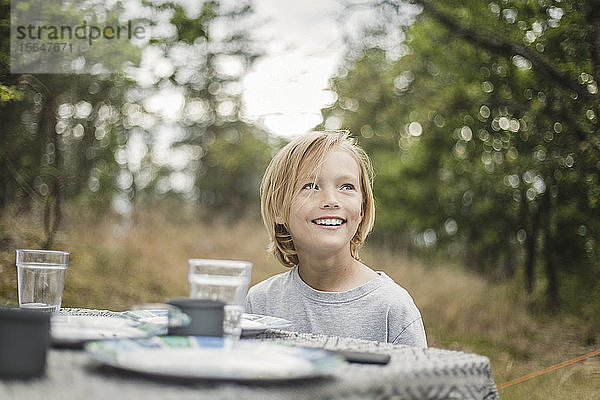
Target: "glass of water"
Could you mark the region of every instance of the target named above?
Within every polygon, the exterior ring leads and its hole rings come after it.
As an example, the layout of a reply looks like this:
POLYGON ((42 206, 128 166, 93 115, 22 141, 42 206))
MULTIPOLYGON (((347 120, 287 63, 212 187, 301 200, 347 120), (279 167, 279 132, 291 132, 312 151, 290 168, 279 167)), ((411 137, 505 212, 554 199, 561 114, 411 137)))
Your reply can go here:
POLYGON ((212 259, 189 259, 189 272, 190 298, 216 300, 225 303, 223 328, 224 338, 237 341, 241 335, 241 317, 244 311, 244 303, 251 275, 252 263, 247 261, 212 259))
POLYGON ((18 274, 18 290, 19 304, 21 308, 25 308, 48 312, 56 314, 60 310, 65 280, 66 270, 68 266, 70 252, 61 251, 39 250, 28 250, 18 249, 16 252, 16 262, 18 274))

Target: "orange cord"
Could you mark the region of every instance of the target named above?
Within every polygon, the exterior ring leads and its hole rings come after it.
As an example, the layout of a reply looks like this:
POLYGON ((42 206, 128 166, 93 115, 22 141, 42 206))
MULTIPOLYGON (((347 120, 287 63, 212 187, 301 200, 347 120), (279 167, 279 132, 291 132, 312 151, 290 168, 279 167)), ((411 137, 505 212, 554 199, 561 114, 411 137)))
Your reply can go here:
POLYGON ((536 377, 553 371, 573 364, 583 360, 589 358, 600 355, 600 350, 598 350, 587 354, 546 368, 524 376, 508 381, 497 386, 498 390, 501 390, 513 385, 529 380, 536 377))

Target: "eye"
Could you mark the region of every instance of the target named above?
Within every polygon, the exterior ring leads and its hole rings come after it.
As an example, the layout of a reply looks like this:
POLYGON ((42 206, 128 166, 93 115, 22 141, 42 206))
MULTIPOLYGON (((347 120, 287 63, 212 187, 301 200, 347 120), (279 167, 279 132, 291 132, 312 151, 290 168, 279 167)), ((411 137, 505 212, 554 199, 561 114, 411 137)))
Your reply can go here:
POLYGON ((318 191, 318 186, 314 183, 307 183, 302 186, 302 189, 317 189, 318 191))
POLYGON ((347 183, 345 184, 344 184, 339 188, 342 190, 355 190, 355 186, 353 184, 347 183))

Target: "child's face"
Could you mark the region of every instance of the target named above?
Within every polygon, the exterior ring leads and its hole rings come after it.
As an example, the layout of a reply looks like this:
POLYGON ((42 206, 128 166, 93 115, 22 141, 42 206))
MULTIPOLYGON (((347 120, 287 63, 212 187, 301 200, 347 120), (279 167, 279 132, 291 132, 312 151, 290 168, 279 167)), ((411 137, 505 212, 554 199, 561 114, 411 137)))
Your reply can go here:
POLYGON ((289 230, 299 255, 305 254, 327 256, 345 252, 350 256, 350 242, 357 230, 362 218, 362 201, 360 168, 354 157, 345 150, 333 149, 326 153, 320 170, 316 179, 310 175, 313 165, 302 165, 300 171, 298 182, 299 193, 293 198, 290 209, 288 221, 289 230))

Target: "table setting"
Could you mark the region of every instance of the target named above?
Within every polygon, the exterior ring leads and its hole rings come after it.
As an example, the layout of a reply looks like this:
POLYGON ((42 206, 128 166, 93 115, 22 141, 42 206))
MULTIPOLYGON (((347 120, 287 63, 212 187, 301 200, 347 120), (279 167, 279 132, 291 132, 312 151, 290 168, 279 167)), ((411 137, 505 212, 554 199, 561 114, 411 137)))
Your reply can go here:
MULTIPOLYGON (((168 334, 168 310, 164 308, 155 308, 161 305, 154 305, 154 308, 136 309, 119 312, 107 310, 99 310, 80 308, 62 308, 57 315, 52 318, 51 331, 51 340, 53 345, 57 347, 66 347, 81 348, 87 341, 103 339, 130 338, 141 338, 168 334)), ((291 322, 281 318, 243 313, 241 319, 241 337, 245 338, 254 336, 264 332, 268 329, 280 329, 289 327, 291 322)))
POLYGON ((425 349, 364 340, 289 331, 292 322, 277 317, 244 313, 242 305, 250 280, 251 263, 245 261, 189 259, 190 296, 166 299, 164 303, 134 305, 126 311, 60 307, 69 254, 38 251, 17 251, 17 266, 27 264, 28 276, 19 274, 19 307, 0 307, 0 399, 153 399, 284 399, 297 398, 334 399, 385 398, 404 399, 499 399, 488 358, 476 354, 429 348, 425 349), (58 264, 56 257, 60 263, 61 276, 52 276, 58 264))

